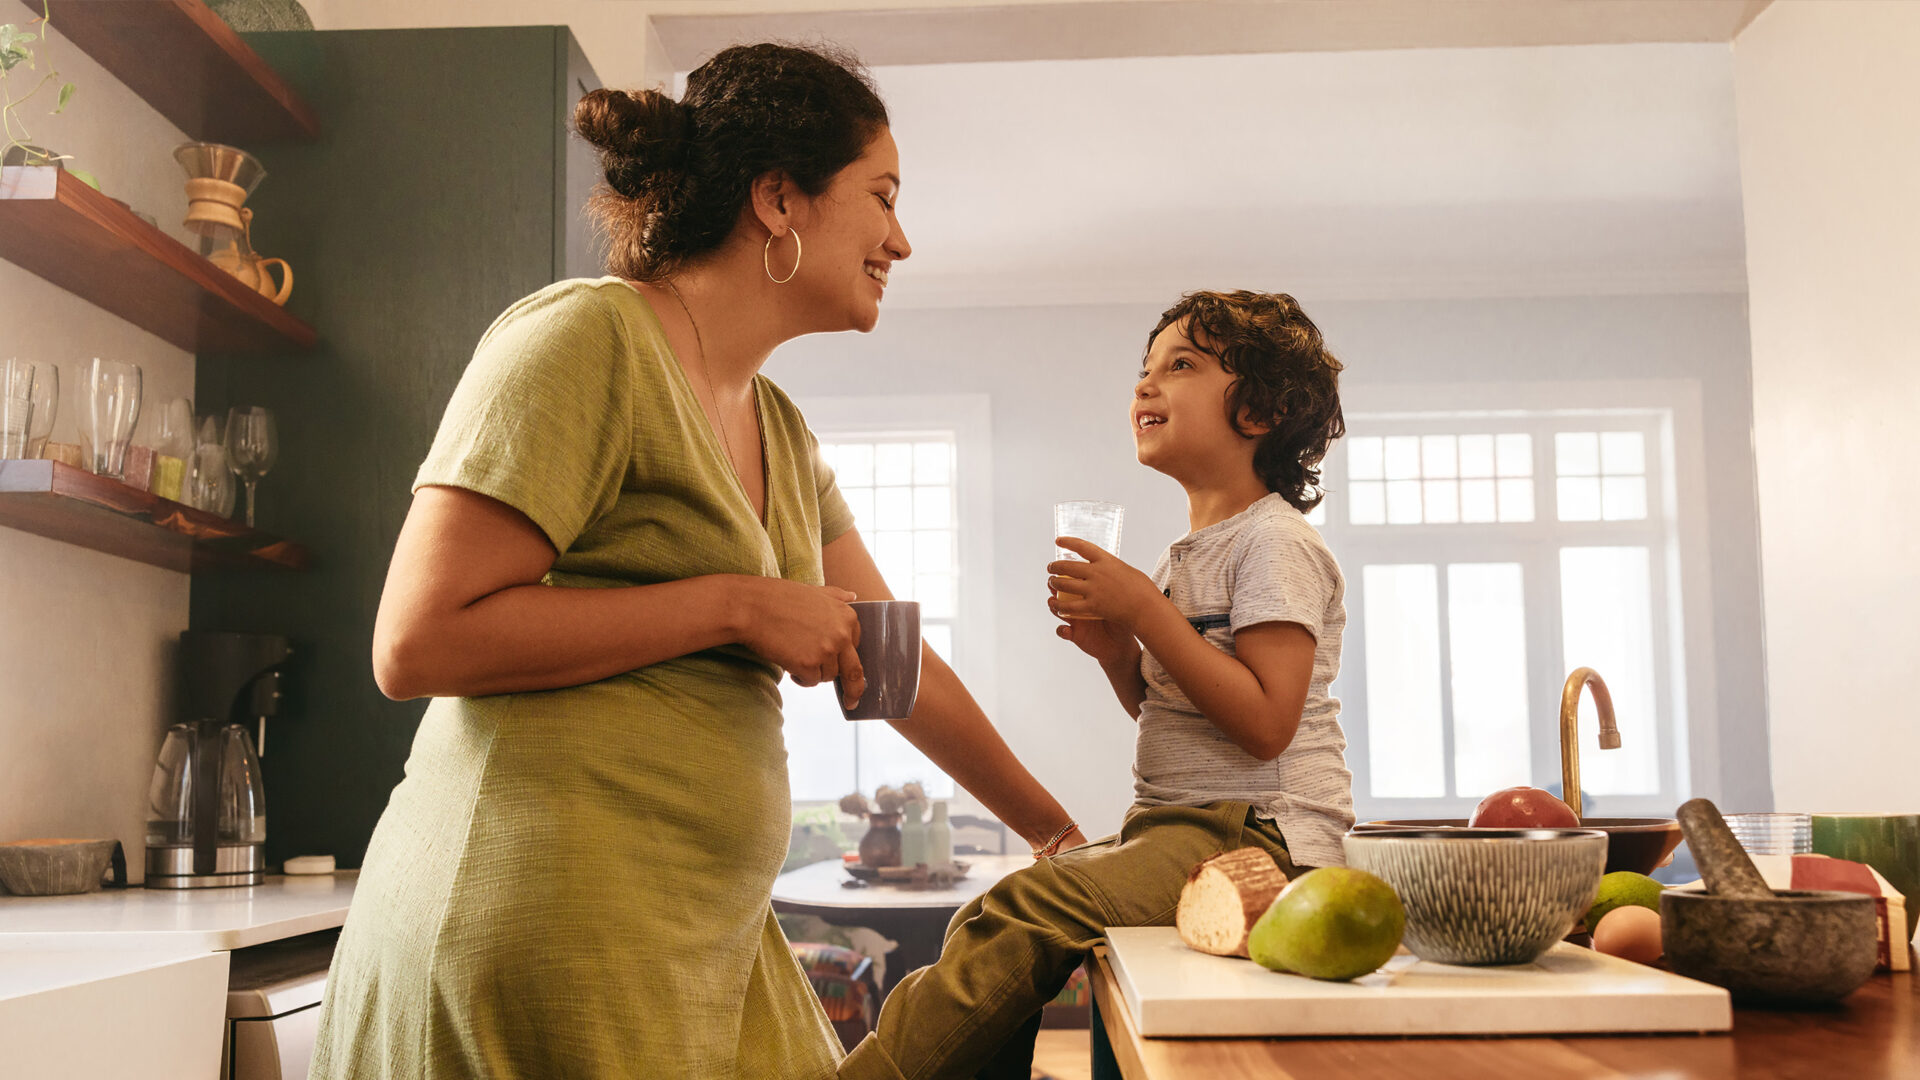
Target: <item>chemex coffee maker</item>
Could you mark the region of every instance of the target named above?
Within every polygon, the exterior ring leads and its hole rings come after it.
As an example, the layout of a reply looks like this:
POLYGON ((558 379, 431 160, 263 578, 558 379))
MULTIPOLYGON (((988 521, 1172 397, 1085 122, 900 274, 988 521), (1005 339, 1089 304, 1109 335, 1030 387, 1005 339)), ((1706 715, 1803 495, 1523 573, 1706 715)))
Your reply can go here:
POLYGON ((261 770, 248 722, 264 720, 278 713, 282 668, 292 652, 284 636, 188 630, 181 635, 179 658, 183 720, 168 729, 150 785, 145 884, 150 888, 194 888, 261 884, 265 880, 265 817, 261 770))

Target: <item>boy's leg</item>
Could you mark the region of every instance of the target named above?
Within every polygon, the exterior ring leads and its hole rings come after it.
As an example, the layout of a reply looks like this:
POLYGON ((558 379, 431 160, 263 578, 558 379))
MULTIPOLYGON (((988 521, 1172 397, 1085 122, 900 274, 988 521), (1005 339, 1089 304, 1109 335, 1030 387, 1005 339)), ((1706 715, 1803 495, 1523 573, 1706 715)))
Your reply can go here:
POLYGON ((1272 826, 1251 827, 1245 803, 1221 803, 1206 807, 1155 807, 1131 813, 1119 837, 1071 851, 1008 876, 956 918, 938 963, 908 975, 889 995, 876 1032, 861 1043, 841 1066, 840 1077, 882 1080, 938 1080, 974 1076, 1055 995, 1110 925, 1170 925, 1181 889, 1193 865, 1224 850, 1249 845, 1266 847, 1291 874, 1283 843, 1272 826))

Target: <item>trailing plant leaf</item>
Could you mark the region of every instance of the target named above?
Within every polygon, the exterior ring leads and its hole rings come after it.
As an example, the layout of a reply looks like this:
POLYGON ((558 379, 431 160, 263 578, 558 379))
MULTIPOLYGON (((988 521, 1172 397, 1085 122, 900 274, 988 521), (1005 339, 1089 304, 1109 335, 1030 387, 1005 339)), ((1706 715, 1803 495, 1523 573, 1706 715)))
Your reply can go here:
POLYGON ((54 114, 58 114, 63 111, 73 95, 76 87, 73 83, 69 82, 62 85, 58 93, 54 114))

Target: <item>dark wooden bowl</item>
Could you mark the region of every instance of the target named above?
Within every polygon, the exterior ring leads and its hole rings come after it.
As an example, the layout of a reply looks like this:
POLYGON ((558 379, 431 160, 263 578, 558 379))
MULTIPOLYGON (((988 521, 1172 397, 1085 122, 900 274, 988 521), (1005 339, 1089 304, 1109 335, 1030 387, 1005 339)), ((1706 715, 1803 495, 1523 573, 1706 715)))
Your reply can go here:
MULTIPOLYGON (((1598 829, 1606 833, 1609 841, 1605 872, 1628 871, 1649 875, 1670 857, 1683 838, 1677 819, 1588 817, 1584 819, 1578 828, 1598 829)), ((1467 818, 1442 819, 1400 819, 1373 821, 1356 824, 1352 831, 1365 832, 1404 828, 1467 828, 1467 818)))

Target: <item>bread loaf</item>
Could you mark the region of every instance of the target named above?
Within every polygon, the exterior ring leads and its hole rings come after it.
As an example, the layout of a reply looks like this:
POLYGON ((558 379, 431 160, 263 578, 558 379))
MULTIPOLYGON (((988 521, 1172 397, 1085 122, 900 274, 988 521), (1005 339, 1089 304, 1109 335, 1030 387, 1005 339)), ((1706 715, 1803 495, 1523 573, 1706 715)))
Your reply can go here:
POLYGON ((1175 921, 1181 939, 1193 949, 1214 955, 1248 957, 1247 940, 1251 928, 1287 884, 1287 879, 1271 855, 1259 847, 1246 847, 1214 856, 1195 867, 1181 893, 1175 921))

